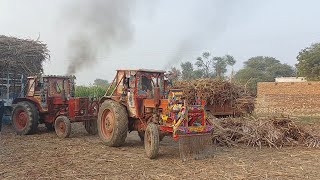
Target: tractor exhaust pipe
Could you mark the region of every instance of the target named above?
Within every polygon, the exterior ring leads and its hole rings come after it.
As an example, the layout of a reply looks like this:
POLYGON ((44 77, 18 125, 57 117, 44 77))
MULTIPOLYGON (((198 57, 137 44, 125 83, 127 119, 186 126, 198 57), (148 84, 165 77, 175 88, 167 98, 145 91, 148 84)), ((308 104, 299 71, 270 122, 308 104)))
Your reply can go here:
POLYGON ((65 80, 63 80, 62 84, 62 88, 61 92, 62 100, 65 101, 67 100, 65 89, 65 80))

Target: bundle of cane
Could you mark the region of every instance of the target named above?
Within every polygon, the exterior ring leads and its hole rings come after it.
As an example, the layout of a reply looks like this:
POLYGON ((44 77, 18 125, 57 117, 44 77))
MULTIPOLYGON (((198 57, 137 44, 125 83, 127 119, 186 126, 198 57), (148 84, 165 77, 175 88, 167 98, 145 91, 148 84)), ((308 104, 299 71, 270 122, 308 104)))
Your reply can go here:
POLYGON ((8 72, 18 74, 22 74, 26 76, 38 74, 43 72, 42 63, 49 59, 49 52, 47 48, 47 45, 37 40, 20 39, 13 37, 9 37, 0 35, 0 69, 4 69, 8 72))
POLYGON ((223 106, 226 105, 233 107, 235 111, 239 114, 244 114, 253 112, 254 106, 254 97, 247 93, 244 87, 223 80, 217 79, 196 79, 198 80, 181 81, 177 81, 173 86, 174 89, 182 89, 184 97, 190 105, 190 103, 194 102, 196 96, 197 97, 203 99, 209 105, 223 106))

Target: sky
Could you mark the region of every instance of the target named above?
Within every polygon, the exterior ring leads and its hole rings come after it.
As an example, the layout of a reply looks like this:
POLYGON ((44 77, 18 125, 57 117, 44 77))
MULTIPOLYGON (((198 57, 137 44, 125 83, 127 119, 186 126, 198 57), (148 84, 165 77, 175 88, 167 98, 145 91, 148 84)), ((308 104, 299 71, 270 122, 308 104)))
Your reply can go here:
MULTIPOLYGON (((124 22, 129 24, 125 26, 118 23, 118 30, 124 27, 129 29, 130 40, 119 43, 122 37, 129 34, 118 33, 120 37, 114 38, 107 35, 97 33, 99 39, 108 46, 99 44, 93 47, 98 51, 94 59, 87 59, 87 63, 75 72, 78 84, 87 85, 93 82, 95 78, 105 79, 112 81, 116 69, 127 68, 148 68, 169 70, 173 65, 178 67, 182 61, 193 61, 205 51, 209 51, 215 56, 221 56, 228 54, 234 56, 237 62, 234 68, 238 70, 243 66, 243 62, 254 56, 272 56, 284 63, 295 65, 298 52, 313 43, 319 42, 320 30, 318 7, 320 7, 320 1, 314 0, 209 0, 135 0, 129 1, 121 0, 124 4, 116 4, 117 8, 110 8, 98 13, 103 21, 113 23, 103 23, 107 26, 112 26, 119 21, 112 22, 112 18, 126 18, 124 22)), ((73 62, 70 58, 70 40, 80 31, 86 33, 88 28, 74 25, 82 18, 81 14, 86 8, 79 10, 77 16, 70 18, 68 14, 76 8, 80 2, 90 1, 95 4, 95 0, 57 0, 53 1, 33 0, 0 0, 0 34, 10 36, 35 39, 39 37, 41 41, 47 44, 50 51, 50 60, 43 65, 45 74, 63 75, 67 73, 68 65, 73 62)), ((95 28, 101 27, 92 25, 91 30, 95 28)))

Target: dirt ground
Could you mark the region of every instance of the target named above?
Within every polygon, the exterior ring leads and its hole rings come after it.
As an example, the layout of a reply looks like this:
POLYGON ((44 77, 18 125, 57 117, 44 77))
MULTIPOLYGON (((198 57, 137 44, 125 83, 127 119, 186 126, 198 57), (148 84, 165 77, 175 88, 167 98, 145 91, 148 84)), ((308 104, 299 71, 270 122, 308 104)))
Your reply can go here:
MULTIPOLYGON (((82 125, 78 123, 72 126, 72 134, 70 138, 64 139, 59 139, 54 132, 47 132, 45 128, 41 127, 39 133, 35 135, 23 136, 19 136, 15 134, 10 126, 4 126, 0 136, 0 179, 196 179, 194 178, 202 179, 320 179, 320 149, 312 149, 304 147, 286 147, 281 149, 267 148, 267 147, 260 149, 243 146, 229 148, 227 147, 214 147, 214 157, 201 160, 194 160, 186 162, 182 162, 179 156, 177 143, 168 138, 161 142, 159 159, 150 160, 145 157, 143 143, 140 142, 137 133, 129 133, 125 146, 118 148, 114 148, 108 147, 102 144, 98 136, 94 136, 88 135, 82 125)), ((312 125, 313 121, 309 126, 316 130, 312 125)))

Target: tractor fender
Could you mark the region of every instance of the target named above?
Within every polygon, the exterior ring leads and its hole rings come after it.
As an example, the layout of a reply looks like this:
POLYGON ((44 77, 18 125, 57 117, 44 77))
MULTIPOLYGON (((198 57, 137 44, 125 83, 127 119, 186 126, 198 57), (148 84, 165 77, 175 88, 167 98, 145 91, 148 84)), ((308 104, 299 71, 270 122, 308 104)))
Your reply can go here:
POLYGON ((116 102, 118 102, 126 107, 127 107, 126 103, 119 101, 119 98, 112 96, 104 96, 103 97, 102 96, 98 102, 99 102, 99 107, 104 101, 108 100, 112 100, 116 102))
POLYGON ((105 96, 104 96, 100 98, 98 102, 99 103, 99 107, 104 101, 111 99, 111 97, 105 96))
POLYGON ((17 98, 13 100, 13 103, 12 101, 13 106, 20 102, 27 101, 25 102, 29 102, 36 106, 39 111, 40 112, 44 112, 43 108, 41 107, 37 100, 38 99, 36 99, 32 97, 27 97, 23 98, 17 98))
POLYGON ((128 109, 126 103, 122 102, 120 102, 117 98, 110 96, 104 96, 100 98, 98 102, 99 108, 103 102, 107 100, 111 100, 119 103, 125 107, 128 113, 128 109))

